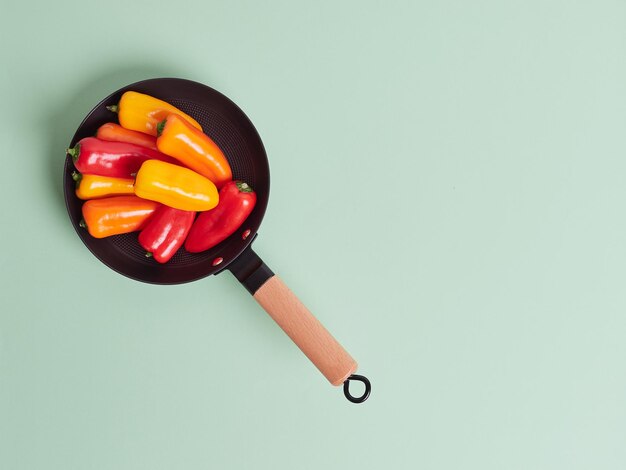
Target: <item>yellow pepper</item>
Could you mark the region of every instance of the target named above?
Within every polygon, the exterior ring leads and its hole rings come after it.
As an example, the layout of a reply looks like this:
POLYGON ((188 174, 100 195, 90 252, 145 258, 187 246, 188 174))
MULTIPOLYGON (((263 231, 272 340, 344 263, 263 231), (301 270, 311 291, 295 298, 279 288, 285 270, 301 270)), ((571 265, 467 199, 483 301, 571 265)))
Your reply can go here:
POLYGON ((136 195, 142 198, 158 202, 177 209, 189 211, 207 211, 218 205, 219 197, 215 184, 205 177, 187 168, 157 160, 148 160, 143 163, 136 176, 134 191, 136 195))
POLYGON ((133 179, 120 178, 103 176, 87 174, 83 175, 77 172, 73 172, 72 177, 76 183, 76 196, 80 199, 85 200, 98 198, 117 195, 134 195, 133 179))
POLYGON ((171 113, 176 113, 182 116, 192 124, 192 126, 202 131, 201 125, 190 116, 184 113, 172 105, 166 102, 145 94, 132 91, 127 91, 122 96, 118 104, 111 106, 106 106, 110 111, 117 112, 120 125, 124 128, 141 132, 154 136, 157 135, 157 124, 162 121, 171 113))

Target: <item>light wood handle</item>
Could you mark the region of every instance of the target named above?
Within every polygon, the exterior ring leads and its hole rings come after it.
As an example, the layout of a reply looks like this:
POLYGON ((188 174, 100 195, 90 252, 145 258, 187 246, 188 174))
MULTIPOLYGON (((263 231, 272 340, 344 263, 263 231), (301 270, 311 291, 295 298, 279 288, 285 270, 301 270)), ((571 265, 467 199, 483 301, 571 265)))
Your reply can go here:
POLYGON ((357 368, 357 363, 343 348, 292 292, 278 276, 273 275, 254 293, 254 298, 323 374, 331 384, 337 386, 342 384, 357 368))

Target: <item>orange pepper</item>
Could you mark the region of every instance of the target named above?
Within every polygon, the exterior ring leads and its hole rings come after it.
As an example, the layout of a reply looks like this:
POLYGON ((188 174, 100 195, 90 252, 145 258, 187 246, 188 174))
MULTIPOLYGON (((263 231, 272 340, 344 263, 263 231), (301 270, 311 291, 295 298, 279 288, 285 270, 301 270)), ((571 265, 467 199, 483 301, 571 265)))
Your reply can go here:
POLYGON ((159 151, 177 159, 184 165, 211 180, 219 188, 232 179, 232 172, 229 164, 224 154, 214 141, 201 131, 193 127, 185 118, 175 114, 169 114, 166 119, 159 123, 158 128, 157 146, 159 151))
POLYGON ((134 144, 157 150, 156 143, 156 139, 152 136, 139 132, 127 129, 115 123, 106 123, 99 127, 96 136, 99 139, 108 141, 125 142, 134 144))
POLYGON ((76 196, 80 199, 85 200, 98 198, 117 195, 134 195, 134 180, 132 179, 110 177, 95 175, 82 175, 77 172, 73 172, 72 177, 76 183, 76 196))
POLYGON ((157 136, 157 124, 164 119, 171 113, 178 113, 190 122, 193 126, 201 131, 201 125, 190 116, 184 113, 172 105, 166 102, 145 94, 132 91, 127 91, 122 96, 118 104, 106 107, 111 111, 118 113, 119 124, 124 128, 141 132, 154 136, 157 136))
POLYGON ((219 196, 215 185, 207 178, 187 168, 157 160, 147 160, 141 166, 136 176, 135 183, 135 194, 141 198, 157 201, 170 207, 186 211, 204 211, 212 209, 218 204, 219 196))
POLYGON ((87 200, 82 207, 83 220, 80 225, 87 229, 92 237, 101 238, 141 230, 147 222, 150 217, 159 206, 156 202, 142 199, 136 196, 118 196, 106 198, 87 200))

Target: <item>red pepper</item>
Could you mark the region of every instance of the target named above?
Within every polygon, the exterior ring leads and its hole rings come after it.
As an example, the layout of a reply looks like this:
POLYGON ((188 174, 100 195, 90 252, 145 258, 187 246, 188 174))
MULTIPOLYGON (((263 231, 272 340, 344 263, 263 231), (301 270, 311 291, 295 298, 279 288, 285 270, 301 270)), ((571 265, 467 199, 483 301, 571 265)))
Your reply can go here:
POLYGON ((256 202, 256 195, 250 186, 240 181, 230 181, 223 186, 219 194, 219 203, 215 208, 201 213, 194 223, 185 242, 185 250, 194 253, 205 251, 226 239, 240 227, 253 210, 256 202))
POLYGON ((110 177, 125 178, 133 177, 137 172, 145 160, 155 159, 179 165, 179 162, 155 150, 131 143, 123 142, 104 141, 93 137, 88 137, 79 141, 75 147, 66 151, 72 156, 76 169, 83 174, 91 174, 110 177))
POLYGON ((177 209, 163 205, 157 209, 145 227, 140 233, 138 239, 140 244, 147 252, 147 256, 153 256, 155 260, 161 263, 167 263, 178 250, 182 246, 194 220, 196 212, 192 211, 186 211, 177 209))

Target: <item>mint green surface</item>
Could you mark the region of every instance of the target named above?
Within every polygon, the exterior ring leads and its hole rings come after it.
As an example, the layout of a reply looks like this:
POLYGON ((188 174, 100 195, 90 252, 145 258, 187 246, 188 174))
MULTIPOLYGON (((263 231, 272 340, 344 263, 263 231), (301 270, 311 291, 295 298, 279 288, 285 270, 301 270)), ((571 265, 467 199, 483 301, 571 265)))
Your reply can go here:
POLYGON ((0 15, 0 116, 2 225, 0 319, 0 470, 142 469, 413 469, 454 470, 625 469, 626 461, 626 5, 623 1, 335 2, 58 2, 4 3, 0 15), (272 192, 255 249, 283 278, 356 359, 373 384, 373 394, 365 405, 351 405, 326 381, 229 273, 176 287, 145 285, 125 278, 106 268, 80 243, 65 212, 61 184, 64 149, 84 115, 105 95, 135 80, 162 76, 184 77, 211 85, 237 102, 256 125, 266 145, 272 172, 272 192))

